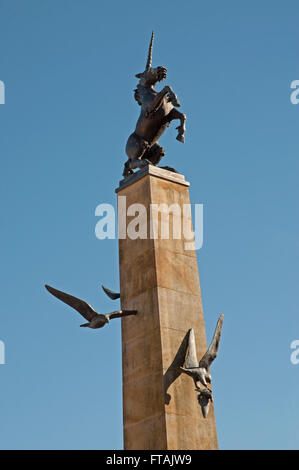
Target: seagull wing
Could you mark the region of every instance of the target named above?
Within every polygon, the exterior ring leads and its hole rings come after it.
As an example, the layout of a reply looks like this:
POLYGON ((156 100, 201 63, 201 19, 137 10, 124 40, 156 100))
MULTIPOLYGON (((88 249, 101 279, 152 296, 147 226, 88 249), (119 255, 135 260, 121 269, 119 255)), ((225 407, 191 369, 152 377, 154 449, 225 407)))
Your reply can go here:
POLYGON ((90 322, 92 319, 98 315, 97 313, 89 304, 82 300, 73 296, 58 290, 50 286, 46 285, 45 284, 46 289, 53 295, 73 308, 79 312, 84 318, 90 322))
POLYGON ((188 346, 185 359, 185 368, 188 369, 193 368, 197 368, 199 364, 198 365, 198 361, 196 351, 196 346, 195 339, 194 330, 193 328, 189 330, 189 339, 188 346))
POLYGON ((106 315, 109 319, 120 318, 126 316, 132 315, 136 315, 137 314, 137 310, 118 310, 120 311, 115 311, 109 314, 106 314, 106 315))
POLYGON ((219 318, 216 327, 213 338, 209 347, 207 351, 204 355, 200 361, 199 366, 208 369, 215 358, 217 357, 219 346, 222 331, 224 315, 223 313, 219 318))
POLYGON ((102 284, 102 288, 108 297, 109 297, 113 300, 119 299, 120 297, 120 293, 118 293, 114 292, 107 288, 103 285, 102 284))

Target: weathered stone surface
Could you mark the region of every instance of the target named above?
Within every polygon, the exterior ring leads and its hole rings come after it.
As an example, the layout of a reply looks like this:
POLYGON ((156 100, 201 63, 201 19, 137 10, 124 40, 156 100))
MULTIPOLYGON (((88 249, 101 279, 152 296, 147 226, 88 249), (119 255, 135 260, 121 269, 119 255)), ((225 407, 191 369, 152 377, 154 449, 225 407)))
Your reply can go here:
POLYGON ((156 176, 161 179, 165 179, 168 181, 174 181, 186 186, 190 186, 190 183, 185 181, 184 175, 176 173, 157 167, 153 165, 149 165, 151 166, 145 167, 132 175, 124 179, 119 182, 120 187, 116 189, 116 193, 120 191, 126 187, 131 185, 140 179, 147 175, 151 175, 156 176))
MULTIPOLYGON (((186 334, 191 327, 195 329, 198 357, 202 356, 206 350, 205 329, 196 255, 195 251, 184 251, 184 240, 171 239, 140 239, 132 240, 128 238, 119 240, 120 276, 120 286, 122 309, 138 309, 138 316, 122 318, 123 391, 124 413, 124 449, 147 449, 151 450, 176 449, 217 449, 217 439, 213 403, 206 419, 203 418, 192 378, 180 373, 179 366, 183 363, 186 344, 186 334)), ((177 204, 181 207, 189 203, 188 184, 181 175, 171 174, 168 179, 168 171, 149 167, 148 171, 142 170, 139 175, 133 175, 130 181, 118 188, 118 197, 126 196, 127 207, 134 203, 143 204, 147 209, 147 222, 149 227, 149 204, 177 204)), ((127 219, 128 224, 133 217, 127 219)))

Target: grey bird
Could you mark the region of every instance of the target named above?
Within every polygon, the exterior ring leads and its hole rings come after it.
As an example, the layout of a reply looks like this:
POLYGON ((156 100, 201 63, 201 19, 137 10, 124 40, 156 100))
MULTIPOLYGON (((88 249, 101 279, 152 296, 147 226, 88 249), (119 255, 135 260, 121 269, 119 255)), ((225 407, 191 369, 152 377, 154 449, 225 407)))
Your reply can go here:
POLYGON ((115 300, 120 298, 120 293, 117 293, 107 288, 103 285, 101 286, 104 291, 109 298, 113 300, 115 300))
POLYGON ((197 358, 194 329, 190 329, 189 334, 189 339, 188 348, 185 360, 185 367, 180 367, 181 371, 187 374, 193 378, 197 391, 201 393, 198 398, 201 405, 204 417, 206 417, 208 411, 209 399, 212 399, 211 391, 208 388, 208 383, 211 383, 210 367, 215 358, 217 357, 219 346, 222 331, 224 315, 223 314, 219 317, 212 341, 208 349, 199 362, 197 358), (203 389, 199 385, 203 384, 207 388, 203 389))
POLYGON ((204 418, 206 418, 208 414, 209 409, 209 405, 210 401, 213 402, 212 394, 211 389, 210 391, 207 387, 206 389, 196 388, 195 390, 200 393, 199 394, 198 397, 197 397, 199 405, 201 406, 202 413, 204 418))
POLYGON ((136 310, 120 310, 116 311, 106 314, 100 314, 95 311, 89 304, 82 300, 73 296, 58 290, 50 286, 45 285, 46 289, 53 295, 73 308, 79 312, 88 322, 80 325, 82 327, 88 327, 94 329, 100 328, 106 325, 111 319, 124 317, 125 316, 134 315, 138 314, 136 310))

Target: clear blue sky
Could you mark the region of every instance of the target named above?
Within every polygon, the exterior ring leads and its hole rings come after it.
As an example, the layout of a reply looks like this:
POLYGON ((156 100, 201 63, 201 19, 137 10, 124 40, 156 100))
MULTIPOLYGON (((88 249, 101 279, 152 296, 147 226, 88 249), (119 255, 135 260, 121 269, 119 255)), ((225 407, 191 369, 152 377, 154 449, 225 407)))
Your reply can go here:
POLYGON ((6 364, 0 366, 0 447, 5 449, 58 448, 122 449, 122 412, 120 323, 115 321, 103 330, 80 329, 81 318, 48 294, 43 286, 48 283, 87 300, 103 313, 116 307, 99 289, 100 282, 118 290, 118 240, 100 241, 95 236, 95 208, 99 203, 116 203, 114 191, 121 177, 126 139, 133 129, 139 110, 133 98, 136 73, 143 71, 151 30, 156 32, 153 64, 168 67, 167 82, 178 95, 187 118, 186 145, 178 144, 174 124, 161 140, 167 151, 164 163, 176 167, 191 183, 191 202, 204 204, 204 246, 198 253, 200 274, 208 338, 212 335, 218 314, 226 313, 220 355, 213 365, 214 391, 219 443, 222 449, 299 448, 298 409, 299 367, 290 363, 290 342, 299 338, 298 305, 298 151, 299 107, 290 103, 290 82, 299 78, 299 40, 298 25, 299 5, 297 1, 176 1, 118 1, 102 2, 94 0, 0 0, 0 79, 6 83, 6 105, 0 105, 1 205, 1 293, 0 338, 6 345, 6 364))

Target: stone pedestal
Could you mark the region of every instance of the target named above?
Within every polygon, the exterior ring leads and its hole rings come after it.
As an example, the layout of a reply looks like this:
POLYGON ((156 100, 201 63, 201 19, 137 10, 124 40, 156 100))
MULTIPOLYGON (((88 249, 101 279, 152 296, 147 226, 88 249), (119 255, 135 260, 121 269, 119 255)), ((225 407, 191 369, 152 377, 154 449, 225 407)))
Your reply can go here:
POLYGON ((127 450, 168 450, 217 449, 217 439, 213 403, 206 419, 203 418, 192 378, 180 373, 179 366, 183 364, 187 341, 187 333, 190 328, 194 328, 199 359, 206 350, 206 337, 196 255, 195 250, 185 250, 186 239, 173 239, 172 232, 174 217, 170 212, 170 239, 162 239, 160 233, 156 239, 150 231, 150 204, 178 204, 183 214, 183 204, 189 204, 188 184, 183 176, 150 165, 122 181, 117 191, 120 234, 119 249, 121 303, 123 309, 137 309, 139 313, 136 317, 122 318, 123 403, 124 447, 127 450), (125 235, 124 229, 135 217, 133 212, 124 219, 124 201, 127 209, 133 204, 141 204, 146 208, 147 238, 132 239, 125 235))

